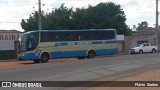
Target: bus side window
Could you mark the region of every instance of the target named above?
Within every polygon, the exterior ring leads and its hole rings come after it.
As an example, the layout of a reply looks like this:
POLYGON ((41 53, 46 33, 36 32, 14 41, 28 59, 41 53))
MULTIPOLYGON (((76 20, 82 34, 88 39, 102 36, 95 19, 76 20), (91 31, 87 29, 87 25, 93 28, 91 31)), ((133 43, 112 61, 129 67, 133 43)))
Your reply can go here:
POLYGON ((102 38, 106 40, 113 39, 115 38, 115 32, 113 31, 104 31, 102 37, 102 38))
POLYGON ((50 33, 46 32, 42 32, 41 35, 41 41, 44 42, 50 42, 51 41, 50 38, 50 36, 51 38, 50 33))
POLYGON ((55 41, 59 41, 60 39, 60 35, 57 33, 55 36, 55 41))
POLYGON ((74 32, 67 32, 66 35, 65 39, 67 40, 65 41, 75 41, 76 39, 76 33, 74 32))
POLYGON ((113 31, 108 31, 108 35, 107 33, 108 37, 108 39, 114 39, 115 37, 115 32, 113 31))
POLYGON ((63 32, 57 32, 53 35, 55 35, 55 41, 66 41, 66 35, 65 34, 67 33, 63 32))
POLYGON ((98 31, 96 33, 96 40, 101 40, 102 38, 102 33, 98 31))
POLYGON ((78 36, 78 40, 81 41, 82 39, 82 35, 79 31, 78 36))
POLYGON ((51 41, 55 41, 55 37, 54 33, 51 33, 50 38, 51 41))
POLYGON ((106 31, 103 31, 102 38, 102 39, 107 40, 109 39, 109 36, 106 31))
POLYGON ((96 40, 96 32, 94 30, 93 32, 89 32, 89 40, 96 40))
POLYGON ((72 41, 76 41, 79 40, 79 37, 77 32, 73 32, 72 35, 72 41))
POLYGON ((89 37, 89 32, 82 32, 84 31, 78 33, 78 38, 77 36, 78 40, 82 41, 85 40, 89 40, 88 35, 89 37))
POLYGON ((74 33, 72 32, 66 32, 65 42, 66 41, 72 41, 76 38, 74 38, 74 33))
POLYGON ((83 32, 83 40, 90 40, 89 35, 90 31, 86 32, 83 32))

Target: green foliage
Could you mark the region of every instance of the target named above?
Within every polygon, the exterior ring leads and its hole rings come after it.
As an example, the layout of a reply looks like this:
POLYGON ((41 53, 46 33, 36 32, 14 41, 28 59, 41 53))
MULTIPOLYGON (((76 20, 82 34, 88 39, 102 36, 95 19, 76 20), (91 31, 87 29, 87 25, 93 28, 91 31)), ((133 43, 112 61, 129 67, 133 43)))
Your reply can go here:
MULTIPOLYGON (((115 3, 111 2, 107 2, 105 3, 99 3, 98 5, 94 6, 89 5, 88 8, 76 8, 76 10, 71 9, 73 8, 68 8, 63 5, 65 4, 62 4, 60 8, 57 8, 50 13, 42 14, 42 19, 43 29, 51 30, 58 29, 58 30, 63 29, 103 29, 112 28, 116 29, 118 34, 130 35, 129 34, 130 32, 125 23, 126 19, 126 17, 123 10, 120 5, 116 5, 115 3)), ((29 19, 26 20, 22 19, 21 25, 24 30, 27 31, 37 30, 38 28, 38 12, 35 12, 34 15, 30 15, 29 19)))
POLYGON ((138 23, 137 31, 138 30, 139 31, 143 29, 144 28, 148 27, 148 22, 146 21, 142 21, 144 22, 138 23))
POLYGON ((65 8, 63 3, 60 8, 56 8, 55 10, 50 13, 46 15, 46 19, 43 24, 43 29, 50 29, 48 30, 53 29, 69 29, 70 27, 71 21, 70 16, 71 18, 72 8, 70 9, 69 10, 66 6, 65 8))
POLYGON ((26 20, 22 19, 21 23, 21 27, 26 31, 38 30, 38 12, 37 11, 32 15, 30 15, 29 19, 26 20))

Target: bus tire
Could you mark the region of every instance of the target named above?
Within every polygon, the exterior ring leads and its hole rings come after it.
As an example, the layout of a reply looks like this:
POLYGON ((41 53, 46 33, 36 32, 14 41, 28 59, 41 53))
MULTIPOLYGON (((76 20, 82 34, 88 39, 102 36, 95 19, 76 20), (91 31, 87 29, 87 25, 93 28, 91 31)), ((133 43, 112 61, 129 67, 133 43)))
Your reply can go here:
POLYGON ((50 57, 48 53, 43 53, 41 56, 41 62, 43 63, 47 63, 48 62, 50 57))
POLYGON ((35 59, 34 61, 33 59, 34 63, 40 63, 40 60, 39 59, 35 59))
POLYGON ((96 52, 94 50, 90 50, 88 53, 87 58, 94 58, 96 56, 96 52))

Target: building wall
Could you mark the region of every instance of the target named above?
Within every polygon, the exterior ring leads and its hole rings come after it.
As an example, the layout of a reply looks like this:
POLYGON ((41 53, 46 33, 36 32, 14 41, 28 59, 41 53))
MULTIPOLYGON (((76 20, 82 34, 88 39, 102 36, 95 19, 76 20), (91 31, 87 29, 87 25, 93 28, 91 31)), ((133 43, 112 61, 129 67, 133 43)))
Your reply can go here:
POLYGON ((118 45, 118 53, 124 52, 124 35, 117 35, 118 45))
POLYGON ((130 48, 131 48, 131 44, 132 38, 131 36, 125 36, 124 41, 124 52, 127 53, 128 53, 130 48))
POLYGON ((118 41, 118 53, 124 52, 124 41, 118 41))
POLYGON ((132 36, 125 36, 125 40, 124 38, 125 42, 124 47, 124 51, 127 52, 129 51, 129 49, 134 47, 138 44, 145 43, 150 43, 152 45, 156 45, 156 42, 155 35, 136 35, 132 36))
POLYGON ((17 58, 16 57, 16 48, 15 44, 16 46, 16 42, 18 39, 20 34, 21 34, 23 33, 15 30, 6 31, 8 30, 0 30, 0 60, 9 59, 17 58))
POLYGON ((14 41, 12 40, 0 40, 0 50, 15 50, 14 45, 14 41))

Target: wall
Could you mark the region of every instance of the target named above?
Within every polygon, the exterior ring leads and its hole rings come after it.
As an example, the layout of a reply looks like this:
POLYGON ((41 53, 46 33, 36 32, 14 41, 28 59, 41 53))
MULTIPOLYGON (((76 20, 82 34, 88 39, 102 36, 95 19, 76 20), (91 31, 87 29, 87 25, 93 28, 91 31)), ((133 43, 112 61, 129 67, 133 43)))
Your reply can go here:
POLYGON ((125 42, 124 47, 124 51, 127 52, 129 51, 129 49, 134 47, 138 44, 143 43, 150 43, 151 45, 155 45, 156 43, 155 35, 135 35, 131 36, 125 36, 125 40, 124 38, 125 42))
POLYGON ((16 45, 15 47, 16 43, 17 39, 18 40, 20 34, 21 34, 23 33, 15 30, 8 30, 10 31, 6 30, 0 30, 0 60, 11 59, 17 58, 16 57, 16 45))
POLYGON ((127 53, 128 53, 130 48, 131 48, 131 43, 132 39, 131 36, 125 36, 124 41, 125 41, 124 44, 124 52, 127 53))
POLYGON ((124 35, 117 35, 118 45, 118 53, 124 52, 124 35))
POLYGON ((124 52, 124 41, 118 41, 118 53, 124 52))

